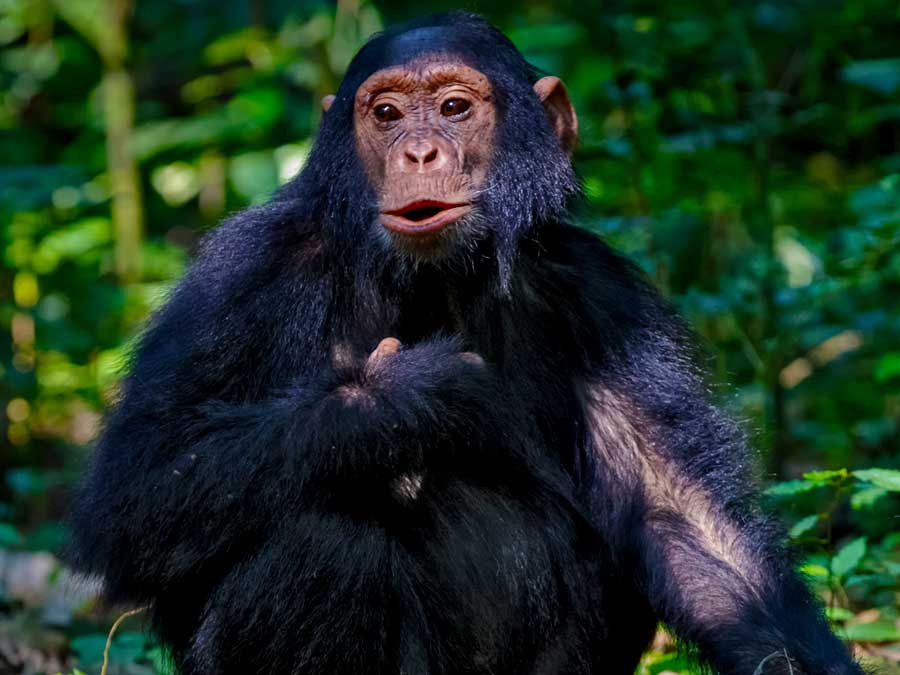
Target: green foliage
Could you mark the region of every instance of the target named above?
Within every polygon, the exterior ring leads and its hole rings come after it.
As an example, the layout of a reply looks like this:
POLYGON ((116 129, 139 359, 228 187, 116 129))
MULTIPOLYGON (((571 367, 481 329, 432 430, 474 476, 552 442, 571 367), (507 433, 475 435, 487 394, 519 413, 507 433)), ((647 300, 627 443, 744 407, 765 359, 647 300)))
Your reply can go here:
POLYGON ((14 526, 8 523, 0 522, 0 547, 11 548, 19 546, 23 540, 21 535, 14 526))
POLYGON ((807 472, 801 478, 774 484, 765 492, 778 505, 790 505, 800 512, 788 534, 807 555, 802 570, 827 603, 827 614, 839 634, 845 639, 864 644, 899 641, 897 591, 900 586, 900 532, 886 515, 897 511, 897 496, 900 491, 900 470, 873 468, 850 471, 844 469, 807 472), (854 529, 868 533, 861 536, 842 537, 837 542, 834 533, 837 527, 847 529, 848 520, 855 524, 854 529), (858 612, 851 611, 853 607, 865 608, 858 612), (815 511, 809 515, 801 515, 810 510, 815 511))
MULTIPOLYGON (((477 7, 503 28, 537 66, 564 77, 578 111, 582 133, 575 159, 588 199, 574 219, 634 257, 691 321, 706 344, 715 381, 728 382, 726 404, 747 421, 771 474, 786 479, 770 485, 766 497, 787 520, 809 578, 845 637, 864 644, 898 642, 900 439, 900 71, 897 3, 884 0, 850 0, 840 3, 781 2, 697 3, 689 0, 564 3, 481 1, 477 7)), ((60 521, 65 494, 80 470, 105 406, 112 402, 140 326, 179 277, 200 236, 229 212, 264 200, 303 166, 318 122, 320 97, 332 92, 360 41, 382 25, 423 11, 413 0, 365 0, 360 3, 154 0, 129 6, 124 0, 0 0, 0 257, 0 550, 24 555, 58 547, 66 536, 60 521), (110 174, 112 156, 136 173, 135 186, 110 174), (107 107, 111 79, 125 104, 107 107), (136 205, 145 222, 128 215, 136 205)), ((165 655, 129 633, 113 640, 112 667, 123 673, 167 672, 165 655)), ((78 667, 95 674, 109 622, 98 625, 77 610, 66 627, 78 667)), ((690 672, 688 661, 663 642, 642 663, 641 673, 690 672)), ((0 578, 0 629, 34 609, 7 600, 0 578)), ((440 0, 428 9, 452 8, 453 0, 440 0)))
POLYGON ((845 579, 851 572, 855 571, 862 561, 865 555, 867 542, 866 537, 860 537, 842 547, 832 558, 830 570, 832 574, 840 580, 845 579))

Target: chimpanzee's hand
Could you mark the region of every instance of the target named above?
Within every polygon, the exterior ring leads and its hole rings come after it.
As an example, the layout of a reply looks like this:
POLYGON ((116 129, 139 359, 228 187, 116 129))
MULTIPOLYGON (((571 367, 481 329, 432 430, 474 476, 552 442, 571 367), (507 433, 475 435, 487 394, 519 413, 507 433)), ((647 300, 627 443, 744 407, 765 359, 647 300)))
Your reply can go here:
MULTIPOLYGON (((403 347, 401 342, 397 338, 389 337, 383 339, 369 356, 365 365, 365 372, 375 374, 383 367, 387 367, 391 357, 401 351, 403 347)), ((486 368, 483 358, 475 352, 463 351, 450 356, 456 358, 463 363, 482 370, 486 368)), ((427 352, 434 349, 435 343, 427 343, 423 350, 427 352)))
MULTIPOLYGON (((421 474, 431 462, 452 462, 459 453, 472 449, 481 452, 501 445, 509 428, 497 413, 497 401, 501 399, 500 383, 489 365, 477 354, 463 350, 460 340, 453 338, 436 338, 404 347, 397 338, 389 337, 382 340, 366 358, 351 354, 349 349, 334 350, 333 359, 337 379, 323 401, 314 405, 311 416, 303 420, 304 429, 332 430, 326 438, 316 431, 315 441, 328 444, 322 456, 330 461, 339 461, 343 469, 337 473, 331 464, 315 470, 319 477, 330 475, 341 478, 340 485, 349 486, 347 467, 356 466, 354 474, 363 477, 372 485, 379 485, 379 475, 390 482, 421 474)), ((335 489, 332 484, 319 483, 323 488, 335 489)))
POLYGON ((435 338, 404 347, 397 338, 387 337, 364 359, 351 355, 348 349, 335 350, 334 360, 338 377, 337 397, 347 406, 357 409, 355 414, 376 415, 380 414, 411 424, 418 420, 442 427, 468 425, 487 414, 496 405, 499 384, 490 367, 479 354, 463 350, 460 339, 454 338, 435 338))
POLYGON ((381 340, 375 350, 368 357, 365 368, 367 372, 373 371, 388 357, 399 352, 402 346, 401 342, 397 339, 392 337, 388 337, 381 340))
POLYGON ((397 338, 389 337, 383 339, 369 356, 362 369, 360 384, 362 388, 377 396, 385 396, 388 402, 412 401, 417 400, 427 407, 432 403, 456 408, 461 406, 465 407, 474 402, 489 404, 490 398, 489 390, 493 388, 495 382, 489 367, 481 356, 473 352, 462 350, 459 340, 451 338, 434 339, 404 347, 397 338))

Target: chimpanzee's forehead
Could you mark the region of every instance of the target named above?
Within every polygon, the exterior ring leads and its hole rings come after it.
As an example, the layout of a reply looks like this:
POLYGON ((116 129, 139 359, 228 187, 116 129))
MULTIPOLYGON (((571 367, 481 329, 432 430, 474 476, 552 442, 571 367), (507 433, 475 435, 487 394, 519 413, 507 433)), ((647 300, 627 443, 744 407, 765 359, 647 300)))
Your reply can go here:
POLYGON ((398 66, 393 66, 377 71, 362 83, 356 93, 357 105, 368 106, 374 97, 381 93, 388 91, 412 93, 416 91, 427 91, 432 94, 449 85, 461 87, 484 100, 490 99, 492 87, 489 80, 483 73, 467 65, 455 55, 441 52, 435 53, 430 52, 398 66))

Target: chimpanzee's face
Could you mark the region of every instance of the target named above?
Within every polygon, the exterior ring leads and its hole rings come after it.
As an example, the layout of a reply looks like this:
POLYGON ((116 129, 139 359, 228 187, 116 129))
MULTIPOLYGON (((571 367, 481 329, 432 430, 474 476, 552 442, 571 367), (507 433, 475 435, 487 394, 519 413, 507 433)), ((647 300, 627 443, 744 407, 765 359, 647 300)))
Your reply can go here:
POLYGON ((467 243, 478 235, 478 217, 475 197, 484 185, 493 154, 496 114, 490 81, 482 73, 452 58, 432 54, 403 65, 377 71, 360 86, 355 97, 354 127, 357 150, 379 200, 379 221, 397 247, 418 258, 433 259, 452 251, 454 244, 467 243))

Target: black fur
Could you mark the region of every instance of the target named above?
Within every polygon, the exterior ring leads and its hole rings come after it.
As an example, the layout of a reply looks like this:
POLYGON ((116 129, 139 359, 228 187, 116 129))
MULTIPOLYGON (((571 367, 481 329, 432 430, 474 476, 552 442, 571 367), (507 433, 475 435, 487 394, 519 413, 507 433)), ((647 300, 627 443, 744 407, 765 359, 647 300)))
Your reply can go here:
MULTIPOLYGON (((779 533, 755 508, 744 442, 732 423, 706 400, 704 381, 692 365, 690 337, 663 301, 628 264, 598 240, 563 223, 566 203, 577 191, 572 169, 530 87, 538 76, 503 35, 473 15, 451 14, 422 20, 373 39, 353 61, 302 174, 267 205, 238 214, 206 239, 198 259, 148 330, 73 508, 73 561, 82 571, 102 575, 109 601, 152 606, 152 623, 185 675, 524 674, 528 675, 631 674, 659 619, 668 623, 720 672, 752 674, 767 655, 784 650, 795 673, 859 673, 829 629, 778 543, 779 533), (491 181, 477 205, 487 236, 449 261, 411 268, 380 233, 375 201, 353 146, 352 97, 359 84, 378 68, 401 63, 425 51, 438 51, 463 59, 489 76, 495 90, 500 122, 491 181), (677 504, 654 504, 636 461, 618 447, 616 427, 604 437, 586 408, 585 392, 595 383, 618 393, 659 460, 707 498, 717 514, 737 528, 755 569, 748 577, 716 556, 677 504), (403 351, 368 369, 364 357, 387 335, 401 339, 403 351), (696 608, 711 598, 728 608, 727 619, 711 625, 696 608), (489 365, 479 365, 464 352, 477 352, 489 365)), ((786 660, 772 658, 760 672, 789 672, 786 660)))

